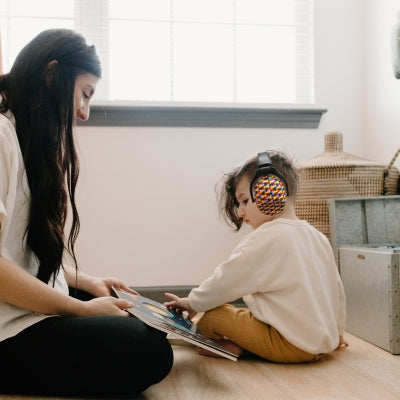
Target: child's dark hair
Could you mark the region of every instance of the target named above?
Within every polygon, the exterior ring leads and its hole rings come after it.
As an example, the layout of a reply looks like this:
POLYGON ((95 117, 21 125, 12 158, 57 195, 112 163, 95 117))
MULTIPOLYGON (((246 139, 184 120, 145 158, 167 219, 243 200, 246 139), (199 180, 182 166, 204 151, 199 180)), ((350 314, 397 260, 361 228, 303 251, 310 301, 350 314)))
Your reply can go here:
MULTIPOLYGON (((241 227, 243 223, 243 219, 238 216, 238 207, 239 205, 235 195, 236 189, 238 182, 241 178, 246 177, 251 181, 257 170, 257 157, 253 157, 241 166, 236 168, 228 173, 224 174, 218 196, 219 209, 220 213, 224 219, 234 230, 238 231, 241 227)), ((272 165, 286 180, 288 185, 288 190, 291 197, 295 197, 297 192, 298 176, 295 167, 292 162, 284 153, 277 151, 268 151, 271 159, 272 165)))

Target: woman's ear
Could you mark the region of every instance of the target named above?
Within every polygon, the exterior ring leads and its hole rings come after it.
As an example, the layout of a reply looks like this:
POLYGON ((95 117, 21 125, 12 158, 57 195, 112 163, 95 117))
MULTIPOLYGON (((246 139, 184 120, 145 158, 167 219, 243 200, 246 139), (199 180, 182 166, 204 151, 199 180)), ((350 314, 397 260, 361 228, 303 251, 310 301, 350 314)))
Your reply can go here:
POLYGON ((54 76, 54 71, 58 64, 58 61, 56 60, 51 60, 47 65, 45 71, 45 81, 47 86, 50 86, 54 76))

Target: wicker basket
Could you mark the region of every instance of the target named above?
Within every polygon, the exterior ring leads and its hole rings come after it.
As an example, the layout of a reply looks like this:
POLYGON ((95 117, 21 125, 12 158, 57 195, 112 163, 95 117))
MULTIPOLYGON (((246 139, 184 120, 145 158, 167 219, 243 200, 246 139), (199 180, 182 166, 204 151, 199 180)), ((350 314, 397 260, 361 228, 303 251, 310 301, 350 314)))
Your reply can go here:
POLYGON ((300 180, 295 207, 298 218, 306 220, 323 233, 330 239, 329 213, 327 200, 331 198, 369 196, 393 195, 398 194, 399 170, 392 166, 400 150, 396 153, 388 167, 375 162, 366 160, 347 153, 343 152, 343 137, 341 132, 330 132, 325 135, 325 146, 324 153, 308 161, 297 165, 300 180))

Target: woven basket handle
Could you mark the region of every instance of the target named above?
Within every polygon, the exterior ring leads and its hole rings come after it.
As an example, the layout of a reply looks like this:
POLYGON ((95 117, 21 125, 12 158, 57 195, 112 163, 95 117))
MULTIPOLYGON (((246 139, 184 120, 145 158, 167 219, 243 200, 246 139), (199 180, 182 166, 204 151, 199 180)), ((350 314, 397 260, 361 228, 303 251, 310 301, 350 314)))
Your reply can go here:
POLYGON ((400 153, 400 149, 398 149, 387 167, 384 171, 383 191, 383 195, 387 195, 388 194, 387 179, 389 175, 389 172, 397 158, 400 153))

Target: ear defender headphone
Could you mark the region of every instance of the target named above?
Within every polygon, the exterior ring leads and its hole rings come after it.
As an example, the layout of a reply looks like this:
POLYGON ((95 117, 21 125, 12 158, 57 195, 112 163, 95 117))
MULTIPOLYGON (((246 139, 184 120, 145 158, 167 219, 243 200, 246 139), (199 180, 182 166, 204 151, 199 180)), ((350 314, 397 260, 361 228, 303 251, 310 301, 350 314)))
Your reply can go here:
POLYGON ((270 216, 275 216, 282 212, 286 203, 287 196, 289 196, 288 185, 286 180, 272 165, 271 159, 268 152, 264 152, 262 153, 258 153, 257 160, 257 170, 250 184, 250 192, 252 201, 255 202, 260 211, 264 214, 270 216))

